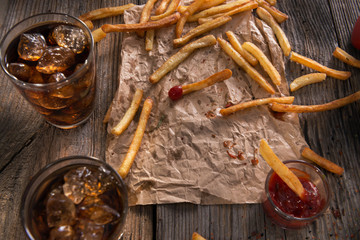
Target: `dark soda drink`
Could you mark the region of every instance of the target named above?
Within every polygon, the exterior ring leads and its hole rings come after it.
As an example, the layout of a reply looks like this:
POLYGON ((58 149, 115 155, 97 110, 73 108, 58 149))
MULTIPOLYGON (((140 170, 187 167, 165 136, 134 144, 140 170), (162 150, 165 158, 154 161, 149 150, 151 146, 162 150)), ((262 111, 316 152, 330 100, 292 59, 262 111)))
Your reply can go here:
POLYGON ((31 239, 76 240, 80 239, 97 240, 118 239, 121 235, 127 211, 127 195, 125 187, 121 179, 114 170, 104 163, 87 158, 78 156, 60 161, 42 171, 36 176, 34 181, 30 183, 24 195, 22 203, 23 219, 26 231, 31 239), (63 167, 57 167, 58 164, 63 167))
POLYGON ((95 77, 95 63, 93 51, 93 41, 91 35, 86 27, 76 22, 76 18, 73 23, 57 21, 45 21, 24 29, 15 36, 11 41, 5 39, 2 44, 5 49, 2 64, 5 71, 10 77, 20 92, 31 104, 37 111, 41 113, 48 122, 58 127, 66 129, 75 127, 87 119, 93 111, 96 88, 95 77))

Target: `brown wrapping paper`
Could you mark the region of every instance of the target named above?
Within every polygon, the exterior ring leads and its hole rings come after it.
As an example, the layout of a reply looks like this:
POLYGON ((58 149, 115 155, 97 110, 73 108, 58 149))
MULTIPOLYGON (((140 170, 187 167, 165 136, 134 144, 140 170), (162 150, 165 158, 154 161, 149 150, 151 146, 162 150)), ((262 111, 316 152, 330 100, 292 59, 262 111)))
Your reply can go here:
MULTIPOLYGON (((285 115, 275 118, 266 105, 241 111, 223 118, 218 111, 228 103, 237 103, 270 96, 227 56, 218 45, 197 50, 185 61, 154 85, 149 82, 149 76, 167 59, 180 49, 173 49, 174 26, 163 29, 157 30, 153 50, 149 52, 145 51, 144 40, 133 33, 123 33, 119 87, 113 102, 108 128, 106 159, 108 163, 116 169, 120 166, 128 149, 137 126, 142 104, 134 120, 125 132, 118 137, 111 134, 111 130, 120 120, 130 105, 135 89, 140 88, 144 90, 144 98, 151 97, 154 101, 154 105, 141 146, 130 172, 125 181, 129 191, 129 205, 160 204, 186 202, 198 204, 235 204, 260 202, 265 180, 269 167, 257 152, 260 138, 265 138, 281 160, 300 159, 300 150, 306 143, 302 136, 297 115, 285 115), (232 69, 233 74, 231 78, 199 91, 190 94, 175 102, 168 99, 168 91, 171 87, 199 81, 226 68, 232 69), (228 153, 237 155, 240 150, 245 160, 231 158, 228 153), (260 161, 256 166, 251 163, 254 157, 260 161)), ((284 75, 284 57, 271 29, 264 23, 256 23, 254 13, 246 12, 237 15, 227 24, 208 33, 226 39, 225 32, 229 30, 235 32, 241 42, 251 41, 263 50, 279 71, 283 78, 282 84, 277 90, 276 95, 289 95, 287 84, 284 75)), ((125 12, 124 19, 126 23, 134 23, 138 21, 143 6, 137 6, 125 12)), ((257 70, 270 81, 265 72, 257 65, 257 70)), ((197 25, 193 23, 186 26, 184 32, 197 25)))

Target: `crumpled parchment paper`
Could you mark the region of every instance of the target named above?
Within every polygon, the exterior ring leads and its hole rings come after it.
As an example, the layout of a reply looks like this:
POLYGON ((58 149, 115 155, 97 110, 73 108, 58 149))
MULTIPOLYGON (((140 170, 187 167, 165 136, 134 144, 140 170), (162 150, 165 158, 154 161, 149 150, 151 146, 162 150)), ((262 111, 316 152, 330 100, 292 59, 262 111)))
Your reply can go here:
MULTIPOLYGON (((275 116, 267 106, 260 106, 240 111, 223 118, 218 111, 228 103, 237 103, 270 96, 226 55, 218 45, 197 50, 185 61, 154 85, 149 82, 149 76, 167 59, 180 49, 173 49, 174 26, 162 29, 157 30, 153 50, 148 53, 145 49, 144 39, 139 37, 134 33, 124 33, 123 37, 119 78, 119 87, 112 104, 111 116, 108 125, 106 161, 117 170, 120 165, 128 149, 137 126, 141 106, 134 120, 126 131, 118 137, 111 134, 111 130, 120 120, 130 105, 135 89, 140 88, 144 90, 144 98, 151 97, 154 101, 154 105, 141 146, 130 172, 125 181, 128 186, 130 206, 137 205, 188 202, 196 204, 235 204, 260 202, 266 176, 270 168, 257 151, 260 139, 264 137, 281 160, 300 159, 300 149, 307 144, 302 136, 297 115, 289 114, 275 116), (174 102, 168 98, 168 91, 171 87, 199 81, 226 68, 232 69, 233 74, 231 78, 199 91, 187 95, 178 101, 174 102), (237 156, 240 151, 245 160, 230 157, 229 153, 237 156), (257 165, 251 164, 256 157, 259 161, 257 165)), ((276 95, 289 95, 287 84, 284 75, 284 57, 271 28, 264 23, 256 24, 254 14, 248 11, 234 16, 231 22, 208 33, 226 39, 225 31, 234 31, 241 43, 251 41, 261 48, 273 63, 283 77, 282 83, 276 95)), ((124 19, 126 23, 137 23, 143 6, 136 6, 125 12, 124 19)), ((271 81, 260 66, 255 67, 270 83, 271 81)), ((186 32, 197 24, 188 24, 183 31, 186 32)))

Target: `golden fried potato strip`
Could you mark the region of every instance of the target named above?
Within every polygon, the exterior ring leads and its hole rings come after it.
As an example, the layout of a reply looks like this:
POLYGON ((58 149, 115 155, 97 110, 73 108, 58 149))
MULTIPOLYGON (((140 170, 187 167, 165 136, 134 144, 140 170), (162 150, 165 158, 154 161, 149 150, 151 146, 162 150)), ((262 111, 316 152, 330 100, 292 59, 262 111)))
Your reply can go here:
POLYGON ((153 48, 155 34, 155 30, 153 29, 151 30, 146 31, 145 42, 145 47, 146 51, 151 51, 153 48))
POLYGON ((201 235, 196 232, 194 232, 192 236, 192 240, 207 240, 201 236, 201 235))
POLYGON ((188 18, 194 14, 197 10, 205 1, 206 0, 194 0, 194 2, 190 5, 188 7, 185 12, 181 15, 181 17, 177 23, 176 25, 175 32, 176 38, 180 38, 182 34, 184 25, 187 21, 188 18))
POLYGON ((357 92, 346 97, 335 100, 334 101, 323 104, 317 105, 289 105, 285 104, 273 103, 271 107, 272 110, 278 112, 294 112, 298 113, 311 112, 317 112, 331 110, 342 107, 356 101, 360 99, 360 91, 357 92))
POLYGON ((335 70, 322 65, 319 63, 311 59, 294 52, 292 52, 291 55, 290 60, 294 62, 296 62, 303 65, 315 70, 326 74, 326 75, 337 79, 344 80, 348 79, 351 75, 351 73, 350 72, 335 70))
POLYGON ((256 12, 259 17, 271 27, 274 32, 274 33, 285 56, 289 56, 291 51, 291 47, 286 35, 279 25, 275 20, 271 14, 265 9, 261 7, 258 7, 256 12))
POLYGON ((209 17, 205 18, 199 18, 198 21, 199 24, 203 24, 216 18, 223 16, 231 16, 241 12, 248 11, 254 9, 258 7, 258 4, 255 2, 251 1, 249 2, 244 4, 236 8, 226 12, 213 15, 209 17))
POLYGON ((325 158, 324 158, 317 154, 309 148, 307 147, 305 147, 302 152, 301 154, 303 157, 312 161, 321 167, 329 171, 338 175, 342 175, 344 171, 345 170, 341 167, 325 158))
POLYGON ((279 159, 264 139, 262 139, 261 138, 259 151, 262 156, 264 159, 279 177, 286 183, 288 187, 294 191, 300 198, 300 199, 304 199, 305 198, 306 192, 302 184, 296 175, 279 159))
POLYGON ((141 143, 143 136, 145 132, 147 122, 150 116, 151 111, 153 104, 153 100, 149 98, 147 98, 144 103, 142 111, 140 117, 139 122, 132 141, 130 145, 127 153, 121 165, 118 170, 119 175, 124 179, 126 178, 135 159, 137 153, 141 145, 141 143))
POLYGON ((143 90, 139 89, 136 89, 130 106, 121 120, 111 131, 111 133, 118 136, 124 132, 130 124, 134 117, 140 105, 142 98, 143 94, 143 90))
POLYGON ((232 18, 228 16, 223 16, 198 26, 192 29, 186 34, 183 37, 179 38, 173 40, 174 47, 179 47, 185 44, 191 40, 192 39, 205 33, 218 27, 223 25, 231 20, 232 18))
MULTIPOLYGON (((148 22, 149 18, 150 20, 151 11, 152 11, 154 6, 157 1, 158 0, 148 0, 145 5, 142 11, 140 18, 139 23, 143 23, 148 22)), ((140 37, 144 37, 145 33, 144 31, 137 31, 138 36, 140 37)))
POLYGON ((110 121, 111 113, 114 102, 111 102, 111 103, 105 115, 103 120, 103 124, 104 124, 108 123, 109 119, 110 121))
POLYGON ((227 31, 226 34, 229 39, 230 42, 233 47, 236 51, 240 53, 241 56, 249 62, 252 66, 256 66, 258 64, 258 60, 252 55, 249 52, 244 49, 238 40, 235 34, 231 31, 227 31))
POLYGON ((310 73, 297 78, 290 84, 290 89, 292 92, 297 90, 307 85, 324 81, 326 78, 326 74, 324 73, 310 73))
POLYGON ((101 28, 99 28, 97 29, 93 31, 92 30, 92 35, 95 43, 100 41, 104 38, 106 37, 106 33, 104 32, 103 31, 101 28))
POLYGON ((256 0, 259 6, 262 7, 268 11, 274 18, 279 24, 287 20, 288 19, 288 15, 282 12, 276 8, 274 7, 264 0, 256 0))
POLYGON ((109 24, 105 24, 101 27, 102 29, 105 33, 114 32, 128 32, 141 31, 145 31, 153 29, 156 29, 169 26, 177 22, 180 17, 180 13, 174 13, 174 14, 164 18, 156 21, 140 23, 132 24, 119 24, 113 25, 109 24))
POLYGON ((236 50, 232 47, 230 43, 221 38, 218 38, 217 40, 222 49, 226 52, 225 53, 233 59, 248 75, 270 94, 274 94, 275 92, 274 88, 267 82, 265 78, 252 67, 236 50))
POLYGON ((84 22, 87 27, 91 30, 95 27, 94 26, 91 20, 85 20, 84 22))
MULTIPOLYGON (((225 2, 227 0, 208 0, 206 1, 205 1, 203 5, 199 7, 200 8, 196 11, 201 11, 207 9, 221 4, 225 2)), ((182 14, 185 12, 188 7, 189 6, 179 6, 177 10, 182 14)))
POLYGON ((247 3, 244 3, 243 5, 236 7, 236 8, 229 11, 222 13, 226 16, 231 16, 236 14, 239 13, 246 11, 248 11, 254 9, 258 7, 258 4, 255 2, 251 1, 247 3))
POLYGON ((164 64, 151 75, 149 79, 151 83, 155 83, 162 79, 166 74, 176 67, 188 57, 189 57, 192 52, 197 49, 215 45, 216 43, 216 38, 212 35, 208 35, 206 36, 201 38, 186 45, 182 48, 175 54, 168 59, 164 64))
POLYGON ((195 91, 200 90, 207 87, 212 85, 218 82, 223 81, 231 77, 232 75, 232 71, 229 69, 225 69, 221 71, 220 71, 201 81, 186 85, 183 85, 182 88, 183 91, 183 95, 188 94, 195 91))
POLYGON ((209 9, 204 10, 196 14, 195 14, 188 18, 188 22, 193 22, 198 21, 199 18, 204 18, 209 17, 216 14, 227 12, 236 8, 240 6, 250 2, 250 0, 239 0, 232 2, 209 8, 209 9))
POLYGON ((168 7, 168 4, 169 6, 171 0, 162 0, 156 9, 155 12, 156 15, 159 15, 164 13, 168 7))
POLYGON ((172 1, 166 11, 162 14, 154 16, 151 16, 151 20, 154 21, 155 21, 165 18, 165 17, 169 16, 175 12, 181 0, 172 0, 172 1))
POLYGON ((276 5, 277 0, 266 0, 269 4, 273 6, 276 5))
POLYGON ((133 7, 137 5, 131 3, 125 5, 113 7, 102 8, 91 11, 80 16, 79 19, 84 20, 82 21, 89 20, 93 20, 100 19, 108 17, 120 15, 124 13, 124 11, 133 7))
POLYGON ((249 52, 258 60, 260 64, 263 68, 268 74, 270 78, 275 85, 280 85, 281 83, 281 76, 280 74, 271 62, 263 52, 254 44, 250 42, 244 42, 242 46, 245 50, 249 52))
POLYGON ((221 109, 220 112, 221 115, 226 116, 238 111, 252 107, 267 104, 277 102, 277 103, 281 103, 292 104, 294 100, 294 97, 292 96, 288 96, 290 97, 280 97, 268 98, 258 99, 250 101, 237 104, 227 108, 221 109))
POLYGON ((354 67, 360 68, 360 60, 357 59, 352 56, 346 52, 342 49, 338 47, 337 46, 333 53, 333 56, 337 58, 345 63, 354 67))

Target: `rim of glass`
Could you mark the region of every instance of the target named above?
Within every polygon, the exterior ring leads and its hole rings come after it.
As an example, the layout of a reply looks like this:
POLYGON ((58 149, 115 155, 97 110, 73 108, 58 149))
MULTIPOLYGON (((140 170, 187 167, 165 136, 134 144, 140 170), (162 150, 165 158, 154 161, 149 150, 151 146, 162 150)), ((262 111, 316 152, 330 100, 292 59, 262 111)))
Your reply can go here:
MULTIPOLYGON (((89 64, 92 57, 93 57, 94 41, 91 31, 83 21, 76 17, 63 13, 41 13, 34 15, 30 16, 20 21, 11 27, 6 33, 1 41, 0 46, 1 51, 0 54, 0 63, 3 70, 6 74, 9 77, 18 85, 22 85, 23 87, 30 88, 45 88, 55 86, 60 86, 64 85, 69 82, 76 80, 79 75, 86 69, 89 64), (5 40, 7 40, 9 33, 25 22, 35 18, 43 16, 48 16, 53 15, 72 19, 78 22, 86 31, 90 41, 89 40, 90 45, 89 54, 84 63, 80 68, 68 77, 58 82, 50 83, 31 83, 19 80, 7 70, 5 60, 5 55, 9 45, 3 50, 4 46, 5 40)), ((25 31, 29 30, 35 26, 41 26, 42 21, 28 27, 25 31)), ((53 20, 49 20, 48 23, 62 23, 60 22, 69 23, 65 21, 53 20)), ((13 39, 9 39, 9 44, 13 41, 13 39)), ((19 33, 17 36, 21 34, 19 33)))
POLYGON ((106 169, 111 171, 116 177, 120 185, 124 192, 124 213, 123 217, 125 218, 127 214, 128 210, 128 197, 127 188, 122 178, 115 169, 105 162, 91 156, 79 155, 71 156, 60 158, 54 162, 48 164, 43 168, 38 171, 31 179, 27 185, 22 195, 20 207, 20 212, 21 222, 24 229, 27 235, 33 237, 33 235, 29 228, 28 218, 28 214, 26 210, 25 211, 25 206, 31 203, 32 199, 29 194, 32 190, 36 193, 42 181, 46 179, 46 177, 52 174, 52 172, 43 176, 46 172, 50 170, 57 171, 70 166, 83 164, 88 165, 93 165, 90 163, 95 163, 99 166, 105 166, 106 169), (88 162, 86 163, 80 162, 84 160, 88 162))
POLYGON ((266 198, 271 204, 274 208, 275 212, 279 214, 279 215, 287 220, 304 221, 302 222, 310 221, 314 220, 321 215, 326 211, 330 203, 331 192, 326 178, 323 172, 316 166, 306 161, 302 160, 287 160, 282 162, 285 164, 290 163, 298 163, 306 165, 313 169, 319 176, 324 184, 326 194, 326 201, 324 205, 322 210, 313 216, 305 218, 301 218, 293 216, 290 215, 284 212, 273 202, 269 192, 268 190, 270 177, 271 177, 274 172, 275 171, 271 169, 267 176, 265 183, 265 186, 266 198))

